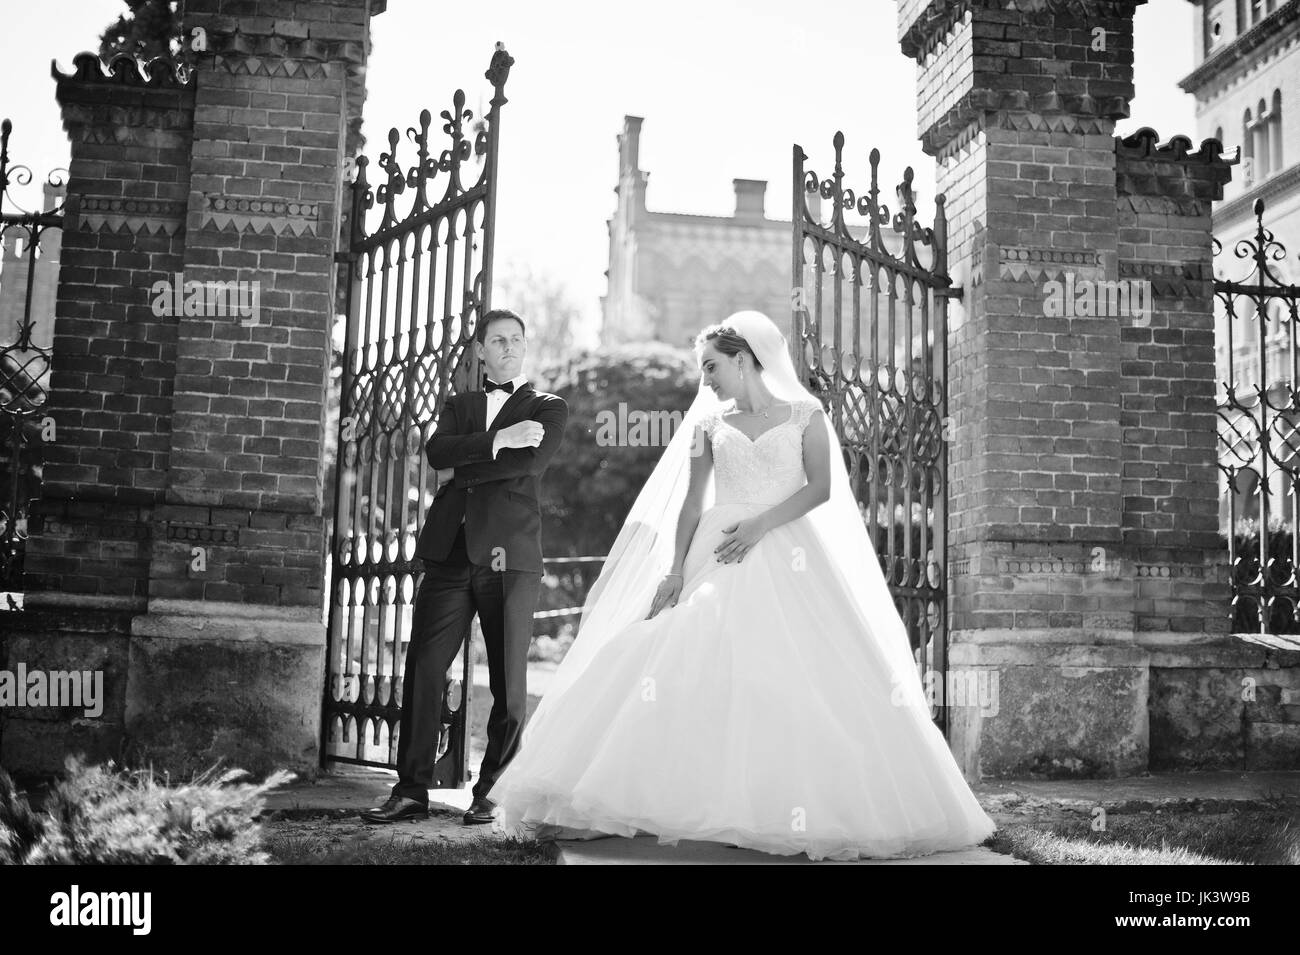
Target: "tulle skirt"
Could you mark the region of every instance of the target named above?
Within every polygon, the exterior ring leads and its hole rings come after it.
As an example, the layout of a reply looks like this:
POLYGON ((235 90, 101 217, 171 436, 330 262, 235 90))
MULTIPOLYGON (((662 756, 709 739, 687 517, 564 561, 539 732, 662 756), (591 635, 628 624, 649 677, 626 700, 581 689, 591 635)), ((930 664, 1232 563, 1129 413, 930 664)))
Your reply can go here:
MULTIPOLYGON (((601 649, 553 706, 545 698, 524 732, 521 748, 488 795, 498 803, 497 820, 507 831, 541 830, 557 837, 654 834, 662 845, 684 839, 718 841, 781 855, 805 854, 812 859, 909 857, 978 844, 996 828, 979 805, 926 708, 901 703, 875 637, 863 631, 805 518, 769 531, 740 563, 719 564, 713 553, 727 527, 766 508, 747 504, 722 504, 703 514, 685 563, 683 592, 677 605, 627 627, 601 649)), ((879 614, 896 614, 892 605, 879 608, 879 614)))

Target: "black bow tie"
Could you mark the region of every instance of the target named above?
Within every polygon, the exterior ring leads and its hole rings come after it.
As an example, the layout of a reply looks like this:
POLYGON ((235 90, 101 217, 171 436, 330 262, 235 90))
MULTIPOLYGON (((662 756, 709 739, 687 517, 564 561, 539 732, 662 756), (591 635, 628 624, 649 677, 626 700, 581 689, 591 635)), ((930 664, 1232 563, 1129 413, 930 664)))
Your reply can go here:
POLYGON ((498 389, 503 390, 509 394, 513 393, 515 386, 513 381, 509 381, 504 383, 496 383, 490 379, 484 378, 484 390, 486 394, 498 389))

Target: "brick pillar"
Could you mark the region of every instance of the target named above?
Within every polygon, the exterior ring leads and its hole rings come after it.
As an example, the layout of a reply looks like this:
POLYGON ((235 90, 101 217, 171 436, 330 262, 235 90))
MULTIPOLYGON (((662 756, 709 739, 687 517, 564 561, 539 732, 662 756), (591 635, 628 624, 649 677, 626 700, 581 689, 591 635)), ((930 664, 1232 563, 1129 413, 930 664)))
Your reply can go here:
MULTIPOLYGON (((948 406, 955 425, 950 453, 950 666, 954 672, 987 669, 997 676, 997 705, 957 705, 951 712, 950 742, 967 776, 1112 775, 1144 771, 1148 765, 1148 640, 1138 632, 1186 630, 1204 604, 1171 605, 1188 567, 1202 571, 1203 550, 1185 550, 1189 542, 1206 549, 1214 514, 1202 510, 1215 496, 1213 410, 1199 400, 1213 391, 1212 347, 1190 331, 1175 344, 1166 336, 1172 299, 1157 299, 1148 335, 1177 356, 1152 368, 1160 383, 1134 381, 1132 317, 1060 309, 1062 296, 1091 282, 1118 280, 1132 244, 1117 200, 1115 121, 1127 116, 1132 84, 1132 17, 1137 3, 1040 0, 1005 10, 1002 3, 899 0, 900 43, 918 63, 918 131, 925 150, 938 159, 938 188, 947 198, 952 269, 966 280, 964 303, 950 315, 948 406), (1174 455, 1183 469, 1171 478, 1163 509, 1169 519, 1143 520, 1134 497, 1143 464, 1174 455), (1179 580, 1157 599, 1138 573, 1146 565, 1179 580), (1145 400, 1168 416, 1165 428, 1144 430, 1133 425, 1145 400), (1175 455, 1166 450, 1173 431, 1183 446, 1175 455), (1190 522, 1173 513, 1185 505, 1190 522)), ((1167 262, 1192 253, 1198 238, 1191 227, 1175 236, 1163 234, 1140 246, 1142 260, 1167 262)), ((1196 226, 1207 255, 1209 220, 1196 226)), ((1201 284, 1199 309, 1211 307, 1208 289, 1201 284)))
POLYGON ((1156 304, 1149 321, 1129 319, 1122 329, 1124 540, 1134 557, 1136 642, 1149 651, 1150 768, 1154 770, 1220 768, 1271 768, 1294 765, 1295 743, 1271 739, 1269 707, 1244 704, 1241 681, 1248 674, 1264 687, 1279 680, 1274 648, 1230 635, 1231 596, 1225 542, 1219 537, 1212 226, 1212 203, 1221 199, 1232 171, 1218 140, 1206 139, 1194 153, 1189 138, 1180 135, 1159 146, 1157 132, 1145 127, 1116 143, 1119 276, 1149 283, 1156 304))
POLYGON ((186 281, 239 282, 256 291, 257 313, 237 317, 181 316, 176 319, 176 376, 168 471, 151 564, 148 612, 133 620, 132 669, 126 718, 131 743, 141 750, 179 756, 195 749, 247 763, 313 769, 317 764, 325 639, 323 586, 326 554, 325 431, 337 245, 352 68, 364 66, 368 42, 368 0, 339 0, 295 6, 293 19, 282 18, 282 2, 243 2, 238 17, 223 14, 222 0, 189 0, 184 30, 205 30, 208 49, 198 53, 193 146, 183 266, 186 281))
MULTIPOLYGON (((109 649, 120 747, 128 760, 184 772, 221 760, 258 772, 282 766, 312 773, 317 767, 325 648, 326 408, 337 279, 333 259, 341 231, 343 160, 357 147, 371 14, 383 11, 383 0, 337 0, 292 6, 270 0, 188 0, 184 26, 187 39, 202 31, 190 85, 176 88, 174 77, 104 79, 94 56, 78 57, 79 76, 59 85, 74 142, 72 187, 83 224, 103 223, 91 238, 65 242, 54 359, 55 409, 76 409, 47 474, 44 509, 51 516, 29 562, 58 593, 29 594, 32 639, 83 631, 92 617, 111 612, 109 649), (215 307, 171 309, 170 286, 181 286, 180 302, 217 284, 242 294, 243 315, 215 307), (78 146, 76 125, 87 111, 100 125, 78 146), (142 146, 126 150, 135 129, 142 146), (161 299, 154 282, 170 283, 161 299)), ((47 747, 57 764, 76 733, 64 722, 62 747, 47 747)), ((96 658, 87 644, 69 658, 96 658)))
POLYGON ((142 73, 131 58, 116 59, 110 72, 93 53, 77 55, 71 75, 52 70, 71 150, 65 228, 49 236, 62 244, 55 302, 50 390, 43 414, 54 430, 45 434, 42 498, 34 506, 26 551, 24 612, 17 615, 7 644, 10 667, 22 662, 29 670, 100 670, 103 675, 103 713, 95 719, 51 709, 7 710, 0 763, 11 769, 55 771, 69 752, 83 751, 95 759, 119 755, 123 742, 131 617, 146 610, 153 521, 167 470, 175 354, 175 323, 152 315, 145 293, 156 276, 173 274, 182 267, 194 85, 180 85, 173 68, 159 60, 142 73))

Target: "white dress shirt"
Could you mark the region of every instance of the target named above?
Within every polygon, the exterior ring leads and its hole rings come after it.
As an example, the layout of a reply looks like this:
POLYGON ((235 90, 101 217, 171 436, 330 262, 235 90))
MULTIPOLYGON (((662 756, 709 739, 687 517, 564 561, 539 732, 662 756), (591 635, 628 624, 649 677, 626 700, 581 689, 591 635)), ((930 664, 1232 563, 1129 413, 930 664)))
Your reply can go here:
MULTIPOLYGON (((504 404, 513 394, 500 389, 496 389, 486 394, 486 428, 490 429, 495 418, 504 404)), ((519 375, 509 381, 513 384, 515 394, 527 380, 526 376, 519 375)), ((495 458, 500 448, 494 438, 493 447, 493 458, 495 458)))
MULTIPOLYGON (((486 418, 485 427, 490 430, 493 422, 499 412, 508 399, 522 387, 527 380, 526 376, 521 375, 509 380, 514 386, 514 392, 508 392, 498 389, 486 393, 486 418)), ((498 436, 493 440, 492 451, 493 459, 495 459, 500 449, 498 436)), ((462 525, 466 519, 462 515, 462 525)))

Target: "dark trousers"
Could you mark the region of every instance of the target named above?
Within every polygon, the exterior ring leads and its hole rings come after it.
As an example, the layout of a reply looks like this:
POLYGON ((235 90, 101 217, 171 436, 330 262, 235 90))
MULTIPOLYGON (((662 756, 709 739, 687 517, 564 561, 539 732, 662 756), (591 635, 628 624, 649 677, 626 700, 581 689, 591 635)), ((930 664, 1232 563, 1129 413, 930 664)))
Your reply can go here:
POLYGON ((469 562, 463 524, 445 562, 424 560, 425 568, 414 605, 412 632, 406 655, 397 760, 399 779, 392 793, 426 803, 432 783, 443 711, 447 672, 469 634, 472 618, 477 612, 486 646, 492 704, 487 727, 488 745, 472 795, 486 797, 497 777, 518 751, 526 716, 526 664, 541 581, 540 572, 498 571, 469 562))

